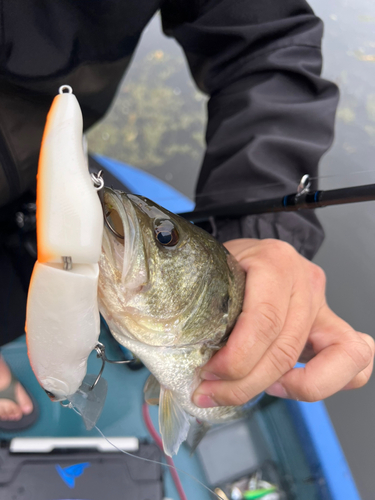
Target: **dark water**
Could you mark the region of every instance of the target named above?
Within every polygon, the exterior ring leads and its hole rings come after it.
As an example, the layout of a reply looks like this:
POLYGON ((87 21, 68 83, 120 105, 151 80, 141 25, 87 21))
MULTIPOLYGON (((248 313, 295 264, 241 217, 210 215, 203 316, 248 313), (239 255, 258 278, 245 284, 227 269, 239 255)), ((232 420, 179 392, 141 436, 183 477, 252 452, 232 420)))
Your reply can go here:
MULTIPOLYGON (((154 19, 144 35, 130 71, 112 111, 105 122, 90 135, 90 147, 95 150, 146 169, 192 197, 203 150, 205 100, 193 86, 180 49, 174 42, 160 35, 159 19, 154 19), (142 119, 138 121, 133 117, 140 114, 142 119)), ((325 22, 324 53, 324 75, 339 85, 341 97, 336 126, 336 136, 333 146, 321 163, 321 189, 329 189, 375 182, 375 4, 373 0, 311 0, 311 6, 325 22)), ((358 330, 373 335, 375 322, 375 202, 321 209, 317 212, 326 232, 326 239, 315 261, 325 269, 328 280, 327 291, 328 301, 333 310, 358 330)), ((327 400, 327 406, 343 447, 363 500, 375 499, 373 480, 375 469, 375 377, 361 390, 340 393, 327 400)))
POLYGON ((124 80, 113 106, 105 120, 91 131, 88 136, 90 149, 145 170, 169 183, 192 199, 204 149, 204 138, 206 118, 205 109, 206 97, 197 90, 192 80, 182 51, 175 41, 162 35, 159 17, 155 16, 144 33, 130 68, 124 80))

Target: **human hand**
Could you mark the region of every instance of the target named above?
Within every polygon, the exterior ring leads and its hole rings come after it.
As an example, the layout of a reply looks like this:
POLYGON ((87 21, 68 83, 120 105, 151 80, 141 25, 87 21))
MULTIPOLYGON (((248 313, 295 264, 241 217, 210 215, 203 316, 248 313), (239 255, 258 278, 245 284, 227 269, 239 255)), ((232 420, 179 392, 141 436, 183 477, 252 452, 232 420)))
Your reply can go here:
POLYGON ((374 340, 368 335, 356 331, 328 307, 325 296, 325 276, 323 270, 303 257, 289 244, 276 240, 237 239, 229 241, 225 245, 247 273, 243 310, 225 346, 213 356, 201 370, 200 375, 203 381, 193 394, 193 401, 197 406, 204 407, 223 405, 242 405, 263 391, 275 396, 312 402, 326 398, 340 390, 359 388, 368 382, 372 371, 374 355, 374 340), (298 360, 307 361, 305 367, 293 368, 298 360))

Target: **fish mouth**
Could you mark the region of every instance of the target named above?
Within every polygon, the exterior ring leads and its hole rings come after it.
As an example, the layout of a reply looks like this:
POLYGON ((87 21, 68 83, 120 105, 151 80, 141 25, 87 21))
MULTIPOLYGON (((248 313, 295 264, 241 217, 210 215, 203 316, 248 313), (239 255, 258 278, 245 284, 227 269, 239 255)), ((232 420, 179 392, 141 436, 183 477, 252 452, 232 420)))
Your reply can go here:
MULTIPOLYGON (((127 214, 122 212, 121 208, 123 204, 122 195, 123 193, 120 192, 107 187, 104 187, 104 194, 102 200, 104 216, 104 219, 106 227, 112 234, 114 236, 120 240, 125 240, 125 234, 126 228, 123 221, 124 215, 127 219, 127 214)), ((127 239, 130 234, 126 234, 127 239)))
POLYGON ((145 284, 148 278, 148 270, 144 252, 143 237, 136 212, 132 202, 129 198, 127 194, 116 191, 109 188, 104 188, 103 201, 104 218, 106 223, 103 240, 103 252, 109 260, 111 264, 121 273, 121 280, 129 289, 133 289, 145 284))

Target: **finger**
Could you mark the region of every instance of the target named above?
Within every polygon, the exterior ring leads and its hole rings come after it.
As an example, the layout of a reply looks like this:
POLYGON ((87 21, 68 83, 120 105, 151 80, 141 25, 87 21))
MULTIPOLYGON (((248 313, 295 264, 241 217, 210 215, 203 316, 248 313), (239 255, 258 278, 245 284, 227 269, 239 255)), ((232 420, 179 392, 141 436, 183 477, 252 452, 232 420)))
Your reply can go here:
POLYGON ((293 287, 293 276, 287 271, 287 267, 277 265, 264 259, 257 259, 247 264, 247 273, 245 294, 242 313, 238 317, 237 322, 226 344, 203 368, 200 377, 209 380, 236 380, 247 376, 263 356, 269 347, 280 334, 284 326, 290 303, 293 287))
POLYGON ((306 297, 306 293, 302 291, 300 293, 292 295, 289 309, 283 330, 277 338, 266 351, 261 359, 248 375, 242 379, 229 381, 205 381, 199 385, 193 396, 193 400, 196 405, 202 407, 208 407, 214 405, 242 405, 267 388, 291 369, 297 361, 303 349, 310 331, 318 306, 310 297, 306 297))
POLYGON ((302 368, 296 368, 291 370, 281 378, 278 383, 269 388, 266 392, 273 395, 311 402, 324 399, 344 388, 355 388, 365 384, 371 375, 374 355, 374 345, 371 337, 357 332, 325 306, 319 314, 312 333, 310 337, 317 355, 302 368))
POLYGON ((352 379, 342 390, 350 390, 359 388, 365 385, 369 380, 373 371, 374 359, 375 346, 374 339, 370 336, 366 334, 359 333, 363 340, 367 342, 372 352, 371 361, 368 366, 352 379))
POLYGON ((248 272, 248 283, 245 295, 244 307, 228 340, 226 345, 204 366, 200 375, 202 379, 212 380, 216 379, 233 380, 240 379, 248 375, 280 333, 284 325, 289 306, 291 290, 289 284, 285 288, 282 276, 276 278, 270 268, 266 271, 254 269, 248 272))
POLYGON ((256 247, 259 243, 259 239, 247 238, 240 238, 238 239, 230 240, 223 243, 223 244, 231 254, 235 256, 239 261, 241 257, 240 253, 247 250, 252 247, 256 247))
POLYGON ((314 351, 313 346, 311 342, 307 342, 298 360, 301 363, 306 363, 312 359, 316 354, 314 351))

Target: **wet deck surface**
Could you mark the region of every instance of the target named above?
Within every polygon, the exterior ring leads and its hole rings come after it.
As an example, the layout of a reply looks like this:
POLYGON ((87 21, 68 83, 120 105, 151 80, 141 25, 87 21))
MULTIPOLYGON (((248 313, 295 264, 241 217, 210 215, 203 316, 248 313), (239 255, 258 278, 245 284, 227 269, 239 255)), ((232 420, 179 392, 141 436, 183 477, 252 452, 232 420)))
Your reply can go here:
MULTIPOLYGON (((132 371, 125 366, 117 365, 111 365, 107 363, 103 375, 108 383, 108 392, 105 405, 97 424, 106 437, 135 437, 152 441, 143 422, 141 408, 143 401, 143 385, 149 374, 145 367, 138 371, 132 371)), ((27 349, 23 336, 19 340, 2 348, 2 354, 9 365, 21 382, 33 395, 38 401, 40 412, 39 420, 33 427, 22 433, 16 434, 0 432, 0 439, 9 439, 16 436, 39 437, 74 437, 78 436, 91 437, 101 437, 95 429, 87 431, 80 416, 73 411, 49 400, 39 385, 31 369, 27 356, 27 349)), ((195 457, 191 458, 188 449, 182 447, 178 455, 174 460, 176 466, 191 474, 201 481, 205 481, 202 471, 195 457)), ((210 495, 198 486, 186 475, 180 474, 180 478, 188 498, 199 500, 209 500, 210 495)), ((177 494, 169 473, 165 472, 164 476, 167 497, 178 498, 177 494)), ((98 374, 101 364, 94 353, 89 357, 88 373, 98 374)), ((109 359, 121 359, 121 352, 115 345, 105 342, 107 346, 107 355, 109 359)), ((149 410, 154 423, 157 429, 157 410, 155 406, 149 410)))

